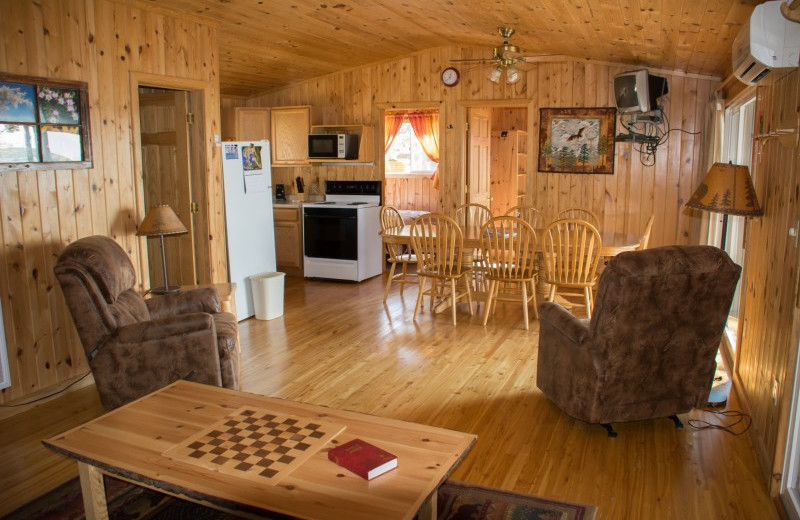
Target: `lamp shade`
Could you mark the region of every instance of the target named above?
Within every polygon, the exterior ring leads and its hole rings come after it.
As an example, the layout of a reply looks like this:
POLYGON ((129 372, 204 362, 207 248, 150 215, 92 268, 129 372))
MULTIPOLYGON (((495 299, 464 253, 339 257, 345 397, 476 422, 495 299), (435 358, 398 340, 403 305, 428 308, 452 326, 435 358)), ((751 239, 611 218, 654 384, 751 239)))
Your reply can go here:
POLYGON ((150 236, 180 234, 188 231, 168 204, 151 207, 140 225, 136 235, 140 236, 150 236))
POLYGON ((763 211, 758 202, 753 184, 747 166, 724 163, 714 163, 707 174, 686 205, 688 207, 719 213, 744 216, 757 216, 762 215, 763 211))

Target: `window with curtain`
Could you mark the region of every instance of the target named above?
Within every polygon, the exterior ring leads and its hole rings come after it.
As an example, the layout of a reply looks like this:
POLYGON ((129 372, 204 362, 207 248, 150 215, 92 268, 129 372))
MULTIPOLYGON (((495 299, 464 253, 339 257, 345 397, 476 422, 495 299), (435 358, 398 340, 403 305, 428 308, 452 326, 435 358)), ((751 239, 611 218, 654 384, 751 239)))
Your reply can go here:
POLYGON ((439 114, 438 110, 417 111, 412 109, 402 111, 387 111, 385 117, 385 148, 384 163, 386 176, 391 177, 423 176, 435 179, 439 163, 439 114))

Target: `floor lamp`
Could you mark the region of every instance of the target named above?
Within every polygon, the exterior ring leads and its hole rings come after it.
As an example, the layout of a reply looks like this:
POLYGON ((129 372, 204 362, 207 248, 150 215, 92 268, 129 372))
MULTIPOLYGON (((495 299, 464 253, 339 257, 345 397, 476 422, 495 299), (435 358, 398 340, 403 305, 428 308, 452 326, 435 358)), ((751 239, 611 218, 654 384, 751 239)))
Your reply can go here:
MULTIPOLYGON (((763 211, 758 202, 753 184, 747 166, 737 165, 730 163, 714 163, 686 205, 688 207, 723 214, 723 222, 720 247, 724 252, 727 232, 728 214, 743 216, 762 216, 763 211)), ((730 378, 723 378, 722 382, 716 380, 712 385, 708 400, 709 404, 716 406, 727 402, 730 389, 730 378)))
POLYGON ((714 163, 686 205, 688 207, 723 214, 723 223, 720 248, 724 250, 726 240, 728 215, 749 216, 763 216, 763 211, 758 202, 753 184, 747 166, 737 165, 730 163, 714 163))
POLYGON ((156 294, 165 294, 179 292, 180 286, 169 286, 166 259, 164 244, 164 236, 187 233, 188 231, 171 208, 167 205, 161 205, 150 208, 141 224, 137 233, 138 236, 160 236, 164 283, 163 287, 152 288, 150 292, 156 294))

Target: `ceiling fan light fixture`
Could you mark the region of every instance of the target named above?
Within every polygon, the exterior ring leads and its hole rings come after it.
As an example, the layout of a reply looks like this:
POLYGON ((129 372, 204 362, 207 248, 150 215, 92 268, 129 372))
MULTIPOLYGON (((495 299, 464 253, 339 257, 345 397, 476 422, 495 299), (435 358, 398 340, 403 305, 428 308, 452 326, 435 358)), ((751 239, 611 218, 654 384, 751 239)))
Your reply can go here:
POLYGON ((491 82, 495 83, 499 83, 502 72, 502 68, 501 67, 497 67, 490 72, 487 77, 491 82))
POLYGON ((507 76, 507 84, 513 84, 517 82, 522 78, 519 72, 514 66, 508 68, 506 72, 507 76))

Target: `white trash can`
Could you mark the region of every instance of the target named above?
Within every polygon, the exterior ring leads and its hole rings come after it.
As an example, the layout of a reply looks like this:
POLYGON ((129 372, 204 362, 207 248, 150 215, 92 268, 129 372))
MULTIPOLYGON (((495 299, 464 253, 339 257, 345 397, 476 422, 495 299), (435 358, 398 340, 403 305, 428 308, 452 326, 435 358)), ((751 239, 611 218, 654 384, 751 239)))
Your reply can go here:
POLYGON ((255 315, 256 319, 263 320, 270 320, 279 317, 283 315, 284 291, 284 281, 285 273, 279 272, 266 272, 255 275, 249 277, 253 299, 255 315))

